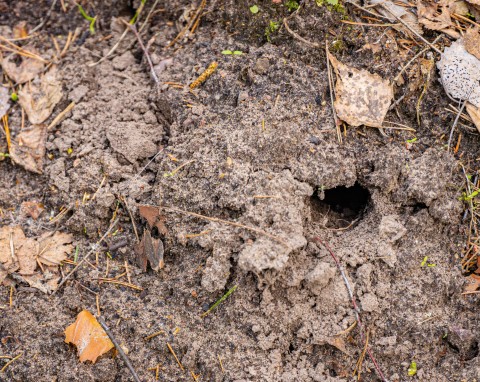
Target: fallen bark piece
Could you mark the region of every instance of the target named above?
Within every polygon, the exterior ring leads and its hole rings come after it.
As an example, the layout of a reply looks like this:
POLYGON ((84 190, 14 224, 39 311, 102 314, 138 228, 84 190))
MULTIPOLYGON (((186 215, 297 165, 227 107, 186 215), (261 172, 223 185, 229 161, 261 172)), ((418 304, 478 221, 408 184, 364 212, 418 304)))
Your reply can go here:
POLYGON ((34 125, 29 128, 22 131, 12 143, 9 154, 14 162, 29 171, 40 174, 43 174, 44 159, 46 151, 46 144, 47 130, 46 125, 42 124, 34 125))
POLYGON ((440 73, 441 81, 445 90, 451 97, 462 101, 467 100, 476 107, 480 107, 480 60, 466 50, 463 39, 459 39, 453 43, 450 47, 445 48, 440 61, 436 63, 440 73))
POLYGON ((27 114, 29 121, 33 124, 39 124, 45 121, 51 114, 56 104, 59 102, 63 95, 61 83, 56 79, 56 68, 54 65, 41 79, 39 84, 34 82, 31 84, 23 87, 19 92, 19 102, 27 114))
POLYGON ((337 60, 333 55, 329 53, 329 58, 337 76, 337 81, 335 87, 336 98, 334 105, 338 117, 353 127, 363 125, 381 128, 383 121, 391 103, 393 96, 393 88, 389 81, 382 78, 376 74, 372 74, 365 70, 360 70, 351 68, 337 60))
MULTIPOLYGON (((1 62, 1 65, 6 74, 17 84, 22 84, 32 80, 39 74, 44 70, 44 64, 40 61, 36 59, 27 57, 20 55, 15 54, 4 58, 1 62), (22 62, 17 66, 14 61, 18 56, 22 62)), ((37 54, 37 51, 33 49, 30 49, 30 53, 37 54)))
POLYGON ((114 346, 110 339, 95 317, 88 310, 84 310, 79 313, 74 323, 66 328, 65 333, 65 343, 73 343, 77 348, 80 362, 90 361, 95 364, 97 358, 104 354, 113 348, 114 346))

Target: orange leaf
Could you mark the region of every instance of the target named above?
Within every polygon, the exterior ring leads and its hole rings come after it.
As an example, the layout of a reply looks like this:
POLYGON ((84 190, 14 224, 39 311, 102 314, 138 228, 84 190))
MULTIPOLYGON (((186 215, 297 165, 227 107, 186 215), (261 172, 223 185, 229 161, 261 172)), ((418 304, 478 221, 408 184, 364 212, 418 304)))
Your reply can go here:
POLYGON ((107 352, 114 347, 106 333, 92 314, 86 310, 82 310, 77 317, 76 322, 66 328, 65 333, 66 337, 65 342, 75 344, 77 348, 80 362, 90 361, 94 364, 98 357, 107 352))

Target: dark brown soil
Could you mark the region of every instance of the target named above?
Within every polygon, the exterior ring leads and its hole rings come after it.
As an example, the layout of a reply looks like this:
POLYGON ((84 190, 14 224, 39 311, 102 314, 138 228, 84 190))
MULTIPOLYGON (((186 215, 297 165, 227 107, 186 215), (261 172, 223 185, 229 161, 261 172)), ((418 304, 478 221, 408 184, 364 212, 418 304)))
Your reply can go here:
MULTIPOLYGON (((109 244, 126 239, 127 245, 108 254, 105 246, 52 297, 18 283, 9 307, 10 287, 0 286, 0 355, 24 354, 0 373, 0 381, 131 381, 131 375, 120 357, 104 356, 95 364, 80 364, 74 348, 64 343, 64 330, 82 309, 97 310, 94 292, 99 294, 101 313, 119 342, 128 349, 129 356, 142 381, 155 381, 155 366, 161 363, 160 381, 193 381, 192 373, 199 374, 198 381, 315 381, 330 382, 353 381, 352 373, 364 347, 357 327, 342 335, 356 320, 345 285, 327 251, 311 241, 314 236, 328 242, 344 265, 359 305, 370 345, 388 381, 476 381, 480 375, 478 297, 461 295, 465 282, 459 263, 467 227, 462 221, 463 206, 459 199, 464 181, 456 158, 446 152, 445 145, 455 116, 444 110, 449 101, 434 71, 422 103, 422 126, 416 123, 416 104, 424 85, 413 86, 419 69, 415 64, 405 77, 406 84, 396 87, 396 99, 407 94, 396 110, 391 110, 385 119, 415 127, 417 142, 405 145, 414 135, 408 131, 347 128, 341 145, 337 142, 329 96, 325 52, 293 39, 283 27, 266 38, 265 29, 270 21, 280 22, 290 12, 283 6, 259 0, 260 14, 253 16, 246 1, 211 1, 195 35, 170 49, 164 48, 183 26, 192 2, 173 0, 161 2, 142 35, 145 43, 152 39, 150 49, 161 85, 156 89, 141 51, 130 33, 113 58, 91 67, 119 38, 113 19, 119 15, 130 19, 139 1, 82 1, 100 19, 94 36, 88 35, 88 24, 73 7, 65 14, 58 3, 34 44, 41 53, 54 49, 49 34, 65 42, 65 35, 77 27, 83 29, 77 42, 58 66, 65 94, 52 117, 75 100, 74 112, 49 134, 44 175, 30 173, 6 160, 0 162, 1 225, 21 225, 28 237, 54 229, 74 233, 81 260, 108 228, 115 211, 120 218, 117 234, 108 238, 109 244), (267 235, 171 210, 164 210, 168 235, 161 237, 166 247, 164 269, 143 273, 135 262, 133 225, 120 195, 126 198, 140 234, 147 225, 138 214, 138 204, 162 205, 265 230, 267 235), (133 280, 143 291, 96 281, 100 277, 122 274, 127 260, 133 280), (164 83, 189 84, 214 60, 219 69, 193 93, 164 83), (41 201, 47 209, 36 221, 19 213, 22 201, 41 201), (200 315, 235 284, 237 290, 206 318, 200 315), (186 371, 182 371, 165 344, 170 342, 186 371), (412 360, 419 366, 415 378, 406 375, 412 360), (63 219, 50 223, 62 207, 70 209, 63 219), (226 49, 243 51, 242 56, 221 55, 226 49), (346 342, 344 352, 334 346, 337 337, 346 342), (145 337, 161 330, 166 333, 147 341, 145 337), (434 266, 421 267, 425 255, 434 266), (172 62, 161 70, 161 63, 170 57, 172 62), (96 198, 83 204, 85 193, 96 198)), ((413 46, 409 54, 394 41, 402 36, 398 31, 343 24, 342 19, 366 22, 354 8, 332 9, 306 0, 304 8, 290 19, 289 26, 306 39, 323 45, 326 38, 333 53, 344 63, 392 78, 422 46, 413 46), (381 52, 358 49, 379 40, 381 52)), ((10 27, 24 19, 33 27, 50 7, 51 1, 0 1, 0 23, 10 27)), ((473 161, 478 157, 478 135, 461 126, 463 137, 458 157, 473 161)), ((362 381, 380 381, 369 358, 364 359, 362 381)), ((9 117, 14 135, 22 119, 18 108, 9 117)), ((141 22, 154 2, 148 1, 141 22)), ((73 268, 64 264, 64 275, 73 268)))

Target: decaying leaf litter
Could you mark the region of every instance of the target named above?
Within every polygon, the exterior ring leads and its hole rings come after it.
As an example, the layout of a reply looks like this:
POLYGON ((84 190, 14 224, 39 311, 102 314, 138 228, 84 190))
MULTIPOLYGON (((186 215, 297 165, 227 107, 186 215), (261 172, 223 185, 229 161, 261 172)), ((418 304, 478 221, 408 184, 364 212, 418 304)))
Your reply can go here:
MULTIPOLYGON (((113 9, 96 4, 84 7, 95 24, 85 25, 85 16, 74 15, 78 7, 65 1, 53 6, 44 30, 59 17, 72 17, 83 32, 67 30, 59 41, 42 38, 2 43, 2 66, 7 92, 1 100, 5 141, 0 145, 7 159, 1 163, 6 185, 17 179, 2 207, 5 234, 2 273, 7 281, 5 311, 29 311, 20 298, 29 292, 25 284, 49 293, 56 289, 60 273, 65 281, 53 297, 66 305, 56 309, 59 333, 86 307, 107 317, 129 349, 133 364, 141 376, 177 380, 182 374, 197 380, 220 380, 226 375, 249 380, 343 380, 353 373, 364 380, 401 380, 409 375, 424 381, 475 377, 476 342, 468 315, 459 320, 455 305, 413 321, 416 304, 438 298, 438 290, 426 298, 428 280, 443 286, 455 279, 454 299, 466 307, 475 297, 479 283, 465 283, 447 257, 453 253, 463 257, 462 267, 475 281, 477 252, 475 155, 478 137, 469 121, 478 122, 476 52, 478 8, 471 2, 364 5, 262 2, 254 14, 247 3, 222 13, 227 5, 173 3, 164 8, 143 2, 126 21, 136 20, 146 48, 135 53, 162 67, 157 89, 148 75, 151 68, 130 53, 137 38, 126 31, 106 40, 113 9), (319 214, 323 220, 314 220, 308 211, 320 208, 330 189, 340 186, 352 187, 356 181, 371 192, 370 206, 350 224, 340 221, 351 214, 337 202, 319 214), (354 311, 342 297, 347 285, 322 258, 321 250, 310 242, 312 236, 328 237, 346 268, 345 278, 351 278, 368 336, 359 338, 354 311), (403 311, 408 313, 403 324, 393 310, 393 328, 382 325, 383 312, 403 304, 392 300, 402 288, 402 279, 414 276, 419 293, 408 291, 403 311), (375 64, 375 53, 389 57, 387 48, 365 57, 363 49, 384 39, 406 58, 400 65, 382 68, 375 64), (330 87, 325 77, 327 56, 310 50, 322 44, 323 34, 315 34, 304 24, 327 19, 325 33, 333 71, 330 87), (40 248, 44 235, 54 238, 60 231, 70 235, 49 262, 40 248), (81 58, 85 67, 98 63, 99 75, 107 75, 110 82, 91 86, 92 71, 85 69, 78 80, 78 62, 71 63, 69 55, 81 58), (467 206, 462 216, 467 233, 466 249, 446 245, 463 239, 453 228, 462 202, 467 206), (234 30, 243 21, 243 38, 226 41, 217 21, 226 17, 234 30), (437 348, 428 354, 417 353, 422 341, 408 331, 422 330, 430 345, 440 332, 437 348), (273 307, 283 312, 277 336, 268 330, 273 307), (22 211, 19 205, 40 200, 46 209, 38 215, 22 211), (437 232, 429 234, 436 247, 415 236, 431 225, 437 232), (218 321, 222 317, 242 325, 232 331, 234 342, 223 335, 233 330, 218 321), (431 107, 450 121, 447 125, 424 114, 431 107), (375 378, 373 361, 365 357, 367 350, 377 354, 379 376, 375 378), (254 356, 243 357, 233 349, 250 344, 254 356), (159 205, 155 216, 142 214, 141 205, 159 205), (128 88, 125 98, 114 92, 118 78, 128 88), (219 56, 228 47, 244 53, 235 58, 219 56), (222 302, 216 312, 196 322, 217 300, 222 302), (445 149, 455 153, 464 170, 443 154, 445 149), (47 185, 43 195, 23 181, 47 185), (445 362, 466 364, 460 371, 447 368, 445 362), (291 100, 306 100, 317 92, 305 109, 291 100), (375 243, 370 247, 355 241, 358 235, 375 243), (338 220, 341 231, 328 230, 333 218, 338 220), (420 67, 424 59, 435 60, 438 72, 430 65, 420 67), (392 290, 386 295, 381 280, 390 280, 392 290), (104 157, 100 157, 96 141, 104 140, 104 157), (381 127, 380 134, 353 126, 381 127), (99 124, 102 104, 110 116, 99 124), (133 143, 144 140, 147 157, 133 143), (281 88, 287 75, 291 94, 281 88), (139 124, 131 129, 135 119, 150 127, 144 131, 139 124), (287 17, 289 29, 276 28, 287 17), (464 191, 456 174, 462 174, 466 185, 464 191), (291 52, 282 58, 277 55, 281 48, 291 52), (449 315, 456 317, 456 327, 449 325, 449 315), (221 33, 212 42, 207 32, 221 33), (133 313, 143 318, 130 325, 133 313), (186 85, 199 82, 189 93, 186 85), (286 74, 284 65, 291 66, 292 74, 286 74), (367 39, 355 34, 367 30, 367 39), (308 297, 320 305, 308 306, 308 297), (216 142, 229 142, 222 150, 216 142), (116 109, 122 101, 128 110, 116 109), (282 105, 288 116, 277 111, 282 105), (342 147, 334 142, 342 136, 342 147), (133 235, 133 224, 141 235, 133 235)), ((6 316, 5 352, 9 352, 4 371, 10 380, 34 378, 22 359, 38 345, 17 343, 22 328, 6 316)), ((122 360, 100 357, 96 372, 110 378, 130 378, 122 360)), ((79 370, 73 354, 58 335, 47 345, 63 349, 58 358, 79 370)), ((68 371, 42 370, 42 376, 73 380, 68 371)), ((39 310, 53 303, 33 295, 39 310)), ((80 369, 87 374, 93 366, 87 364, 80 369)), ((46 335, 34 333, 39 344, 46 335)))

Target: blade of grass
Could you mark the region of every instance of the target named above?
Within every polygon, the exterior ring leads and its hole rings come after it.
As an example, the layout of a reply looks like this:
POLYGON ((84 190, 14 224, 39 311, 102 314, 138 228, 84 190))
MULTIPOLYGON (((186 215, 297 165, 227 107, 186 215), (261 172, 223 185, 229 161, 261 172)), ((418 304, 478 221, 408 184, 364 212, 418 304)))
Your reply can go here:
POLYGON ((209 314, 224 301, 237 289, 238 285, 235 285, 231 288, 218 300, 205 312, 201 315, 202 318, 206 317, 209 314))

